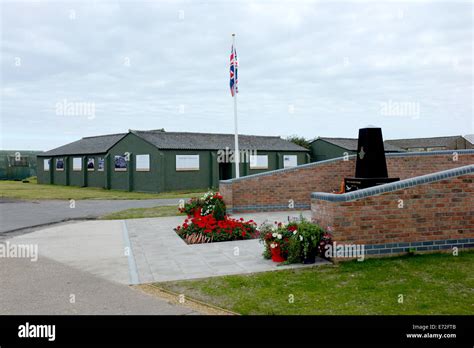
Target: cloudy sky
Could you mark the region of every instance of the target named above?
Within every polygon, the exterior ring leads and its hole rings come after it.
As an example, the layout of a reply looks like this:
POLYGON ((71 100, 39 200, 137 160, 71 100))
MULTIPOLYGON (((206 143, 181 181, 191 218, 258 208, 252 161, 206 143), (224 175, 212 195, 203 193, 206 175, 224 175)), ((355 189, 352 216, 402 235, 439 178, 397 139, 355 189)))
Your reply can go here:
POLYGON ((231 33, 235 32, 240 65, 238 102, 239 130, 242 134, 321 136, 356 137, 358 128, 370 125, 382 126, 385 138, 436 136, 474 133, 473 108, 473 13, 471 1, 386 2, 272 1, 111 1, 6 1, 1 3, 1 90, 1 148, 6 149, 50 149, 86 136, 122 132, 132 129, 164 129, 168 131, 233 132, 233 102, 229 90, 229 60, 231 33))

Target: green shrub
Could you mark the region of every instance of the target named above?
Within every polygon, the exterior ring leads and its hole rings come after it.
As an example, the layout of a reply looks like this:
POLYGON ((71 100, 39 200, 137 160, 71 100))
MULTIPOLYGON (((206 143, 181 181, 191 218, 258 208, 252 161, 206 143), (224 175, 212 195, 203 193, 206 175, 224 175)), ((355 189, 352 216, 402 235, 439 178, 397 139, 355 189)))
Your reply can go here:
POLYGON ((274 226, 268 224, 264 224, 259 227, 261 240, 265 245, 265 250, 263 256, 270 259, 271 253, 271 247, 276 244, 280 247, 282 256, 287 259, 286 263, 300 263, 311 254, 317 254, 319 244, 325 232, 319 225, 310 222, 301 217, 299 222, 291 222, 286 225, 276 222, 274 226))

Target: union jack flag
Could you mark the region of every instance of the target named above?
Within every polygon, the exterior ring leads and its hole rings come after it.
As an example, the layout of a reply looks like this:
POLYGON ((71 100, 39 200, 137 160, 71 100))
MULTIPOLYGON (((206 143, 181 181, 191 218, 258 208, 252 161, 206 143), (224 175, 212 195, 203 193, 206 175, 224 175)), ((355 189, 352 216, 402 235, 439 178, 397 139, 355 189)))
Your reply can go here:
POLYGON ((232 97, 234 97, 235 93, 238 93, 238 63, 236 50, 233 45, 231 49, 230 60, 230 88, 232 97))

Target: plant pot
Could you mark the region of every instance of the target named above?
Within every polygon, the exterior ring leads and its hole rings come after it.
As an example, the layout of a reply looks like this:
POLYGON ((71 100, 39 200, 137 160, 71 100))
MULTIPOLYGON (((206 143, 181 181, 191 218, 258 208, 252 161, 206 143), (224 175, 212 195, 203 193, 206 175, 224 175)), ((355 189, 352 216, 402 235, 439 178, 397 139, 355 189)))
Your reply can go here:
POLYGON ((271 257, 273 262, 281 262, 285 261, 281 254, 281 249, 279 246, 275 248, 271 248, 271 257))
POLYGON ((303 264, 314 264, 316 260, 316 248, 315 248, 311 250, 306 254, 306 257, 303 257, 303 264))

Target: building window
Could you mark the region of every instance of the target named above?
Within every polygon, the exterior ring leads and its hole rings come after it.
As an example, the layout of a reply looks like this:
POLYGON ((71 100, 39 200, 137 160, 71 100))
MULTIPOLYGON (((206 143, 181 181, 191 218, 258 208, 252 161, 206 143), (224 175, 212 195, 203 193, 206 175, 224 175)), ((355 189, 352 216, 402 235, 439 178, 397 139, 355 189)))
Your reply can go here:
POLYGON ((126 171, 127 169, 127 159, 125 155, 118 155, 114 156, 114 165, 115 171, 126 171))
POLYGON ((425 152, 426 150, 425 148, 421 147, 416 147, 412 148, 408 148, 408 151, 411 152, 425 152))
POLYGON ((199 160, 199 155, 176 155, 176 171, 196 171, 200 169, 199 160))
POLYGON ((95 169, 95 158, 91 157, 90 156, 87 160, 87 171, 94 171, 95 169))
POLYGON ((251 155, 250 158, 250 169, 268 169, 268 155, 251 155))
POLYGON ((297 155, 284 155, 283 161, 284 167, 285 168, 289 168, 297 166, 297 155))
POLYGON ((74 157, 76 158, 73 158, 73 171, 82 171, 82 158, 78 157, 74 157))
POLYGON ((150 171, 150 155, 148 154, 145 154, 141 155, 136 155, 135 159, 136 161, 136 171, 150 171))
POLYGON ((56 171, 64 171, 64 158, 57 158, 56 161, 56 171))
POLYGON ((427 151, 435 151, 446 150, 446 147, 442 146, 437 146, 439 147, 429 147, 428 146, 427 151))
POLYGON ((104 171, 105 166, 105 162, 103 157, 98 157, 98 171, 104 171))
POLYGON ((44 171, 49 171, 50 169, 50 161, 52 160, 48 159, 44 159, 43 162, 43 167, 44 171))

